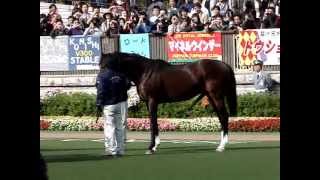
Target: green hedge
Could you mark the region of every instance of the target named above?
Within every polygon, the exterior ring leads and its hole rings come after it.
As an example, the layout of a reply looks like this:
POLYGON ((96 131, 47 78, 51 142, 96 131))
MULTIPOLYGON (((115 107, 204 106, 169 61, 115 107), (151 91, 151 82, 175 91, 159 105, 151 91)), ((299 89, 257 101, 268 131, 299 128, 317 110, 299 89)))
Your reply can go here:
MULTIPOLYGON (((54 116, 67 116, 95 116, 95 100, 96 96, 84 93, 75 93, 71 94, 61 93, 62 94, 57 94, 46 99, 41 102, 40 113, 41 115, 54 116)), ((279 95, 271 94, 247 94, 238 96, 238 116, 255 117, 276 117, 280 116, 280 99, 279 95)), ((200 102, 196 105, 193 108, 190 112, 187 111, 192 104, 193 100, 183 101, 185 102, 172 103, 168 103, 159 105, 158 112, 158 117, 163 118, 186 118, 203 117, 216 116, 211 107, 205 108, 201 107, 200 102)), ((129 117, 134 118, 148 117, 148 113, 144 102, 141 102, 136 106, 129 108, 129 117)))

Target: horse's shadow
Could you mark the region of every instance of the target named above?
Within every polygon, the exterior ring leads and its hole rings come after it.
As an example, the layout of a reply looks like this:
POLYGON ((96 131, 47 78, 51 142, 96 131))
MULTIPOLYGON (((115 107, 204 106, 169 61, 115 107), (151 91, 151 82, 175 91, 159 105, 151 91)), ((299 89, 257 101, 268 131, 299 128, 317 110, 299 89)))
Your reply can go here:
MULTIPOLYGON (((147 156, 151 156, 150 155, 145 155, 144 152, 147 148, 137 148, 131 149, 131 148, 127 150, 127 154, 119 158, 110 157, 102 155, 96 154, 75 154, 53 155, 45 155, 46 162, 50 163, 57 162, 71 162, 84 161, 107 160, 113 160, 127 158, 147 156), (139 152, 131 153, 134 151, 141 151, 141 153, 139 152)), ((152 156, 160 156, 180 154, 184 154, 207 153, 218 153, 220 152, 215 152, 215 147, 211 146, 191 146, 187 147, 163 147, 161 148, 154 154, 152 156)), ((244 146, 236 147, 227 147, 226 152, 230 151, 247 150, 262 149, 260 150, 267 149, 278 149, 281 147, 279 145, 275 146, 268 146, 248 147, 244 146)), ((103 150, 103 148, 89 148, 92 149, 99 149, 103 150)), ((85 149, 72 149, 75 150, 87 150, 85 149)), ((58 149, 58 151, 63 151, 63 149, 58 149)), ((66 149, 69 150, 73 150, 71 149, 66 149)), ((50 149, 46 149, 47 151, 50 149)), ((54 151, 56 150, 51 150, 54 151)))

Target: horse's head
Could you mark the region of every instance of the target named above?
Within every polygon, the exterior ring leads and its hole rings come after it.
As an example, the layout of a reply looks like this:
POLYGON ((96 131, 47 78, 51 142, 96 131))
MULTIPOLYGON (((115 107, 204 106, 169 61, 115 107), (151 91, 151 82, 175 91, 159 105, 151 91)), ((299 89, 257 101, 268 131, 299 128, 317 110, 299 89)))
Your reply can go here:
POLYGON ((100 70, 101 69, 107 69, 105 68, 111 69, 115 71, 121 71, 121 69, 122 69, 120 64, 119 55, 116 53, 109 53, 107 54, 103 54, 99 63, 100 70))

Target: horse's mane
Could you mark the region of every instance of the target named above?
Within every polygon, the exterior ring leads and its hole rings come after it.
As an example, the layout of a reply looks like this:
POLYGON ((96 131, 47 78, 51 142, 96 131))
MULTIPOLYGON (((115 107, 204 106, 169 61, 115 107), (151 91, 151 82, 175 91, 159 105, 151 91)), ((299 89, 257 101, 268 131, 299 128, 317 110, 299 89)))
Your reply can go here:
POLYGON ((114 54, 120 57, 133 57, 137 62, 138 63, 143 63, 143 64, 147 69, 154 70, 158 70, 172 66, 171 64, 163 60, 159 59, 153 59, 147 58, 143 56, 141 56, 137 54, 129 53, 117 52, 114 54))

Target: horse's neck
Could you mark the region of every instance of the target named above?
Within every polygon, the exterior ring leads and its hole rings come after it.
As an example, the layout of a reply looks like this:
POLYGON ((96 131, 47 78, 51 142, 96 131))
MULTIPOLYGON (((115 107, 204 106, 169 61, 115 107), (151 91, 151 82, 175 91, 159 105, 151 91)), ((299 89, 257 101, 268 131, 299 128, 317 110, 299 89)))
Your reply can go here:
POLYGON ((141 83, 143 77, 147 70, 146 70, 145 66, 141 63, 128 63, 127 68, 124 73, 126 74, 128 78, 132 80, 137 86, 141 83))

